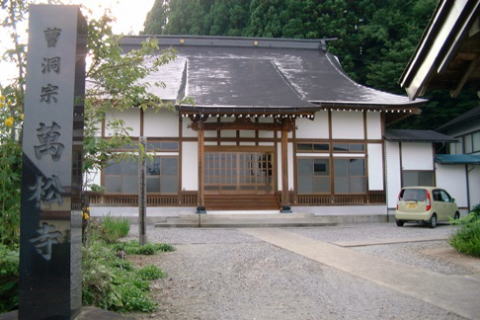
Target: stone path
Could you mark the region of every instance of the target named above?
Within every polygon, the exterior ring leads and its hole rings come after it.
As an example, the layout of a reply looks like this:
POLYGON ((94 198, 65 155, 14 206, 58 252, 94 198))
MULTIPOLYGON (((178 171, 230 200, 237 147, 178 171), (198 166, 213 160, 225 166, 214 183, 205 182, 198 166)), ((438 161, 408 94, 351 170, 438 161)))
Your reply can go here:
POLYGON ((243 232, 281 248, 298 254, 323 264, 373 282, 377 284, 416 298, 470 319, 476 319, 480 317, 480 306, 479 302, 480 290, 480 281, 474 277, 442 274, 419 268, 412 268, 408 265, 334 245, 329 243, 309 238, 282 229, 244 229, 243 232))
MULTIPOLYGON (((138 256, 136 262, 142 264, 155 264, 167 272, 168 277, 157 281, 153 284, 152 293, 160 306, 155 314, 135 314, 137 319, 188 320, 192 319, 211 320, 221 319, 244 320, 312 320, 363 319, 446 320, 477 319, 471 315, 453 308, 445 308, 437 297, 426 294, 426 298, 411 294, 413 280, 407 279, 408 289, 402 283, 396 284, 402 279, 395 276, 395 266, 404 265, 407 271, 414 269, 424 270, 419 283, 424 290, 437 289, 440 285, 432 282, 431 274, 441 283, 446 279, 471 279, 476 277, 477 284, 480 278, 475 268, 459 265, 457 256, 445 261, 443 252, 450 247, 445 240, 428 241, 432 239, 446 239, 456 228, 446 225, 431 229, 414 226, 399 229, 393 224, 373 223, 369 224, 325 227, 270 229, 265 230, 176 228, 170 229, 148 228, 149 240, 153 242, 165 242, 174 244, 177 251, 153 256, 138 256), (332 259, 339 264, 357 264, 366 274, 356 274, 357 270, 347 270, 333 264, 332 259), (367 259, 381 265, 368 275, 368 265, 361 266, 367 259), (365 246, 340 247, 335 242, 363 243, 365 246), (301 245, 290 248, 281 243, 281 239, 293 245, 295 241, 301 245), (313 253, 297 250, 303 246, 314 248, 313 253), (375 279, 376 273, 386 274, 385 279, 375 279), (342 251, 346 257, 342 263, 337 250, 342 251), (414 239, 419 242, 398 242, 414 239), (251 232, 263 232, 262 236, 251 232), (432 285, 426 288, 424 282, 432 285)), ((455 297, 452 291, 450 305, 462 297, 455 297)), ((468 285, 461 288, 471 292, 476 289, 468 285)), ((472 262, 471 258, 463 257, 475 265, 480 263, 478 259, 472 262)), ((135 237, 137 228, 133 226, 131 236, 135 237)), ((445 282, 449 291, 451 284, 449 280, 445 282)))

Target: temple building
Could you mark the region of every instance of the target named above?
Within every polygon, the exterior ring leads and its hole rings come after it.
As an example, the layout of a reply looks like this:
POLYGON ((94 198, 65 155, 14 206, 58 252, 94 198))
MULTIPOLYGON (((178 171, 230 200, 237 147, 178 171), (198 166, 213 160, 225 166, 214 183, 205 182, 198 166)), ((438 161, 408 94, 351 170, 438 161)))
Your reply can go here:
MULTIPOLYGON (((147 81, 164 81, 165 88, 150 88, 159 98, 173 102, 176 108, 158 112, 133 109, 128 111, 108 113, 107 119, 122 119, 131 129, 132 138, 147 137, 147 151, 155 156, 147 165, 147 203, 150 208, 174 208, 179 213, 193 213, 197 210, 271 210, 330 214, 341 213, 386 215, 389 209, 394 209, 400 186, 410 184, 435 184, 434 145, 455 142, 451 137, 431 131, 398 131, 385 129, 393 123, 419 113, 424 100, 409 101, 408 97, 387 93, 360 85, 346 75, 337 57, 327 51, 325 41, 276 39, 186 36, 157 36, 161 48, 174 47, 178 57, 149 77, 147 81)), ((125 161, 111 165, 99 174, 96 183, 103 186, 105 192, 91 196, 91 204, 99 210, 109 211, 113 206, 132 207, 137 206, 138 171, 136 163, 125 161)), ((125 50, 138 49, 145 36, 127 36, 120 43, 125 50)), ((103 128, 102 135, 108 137, 112 133, 103 128)))

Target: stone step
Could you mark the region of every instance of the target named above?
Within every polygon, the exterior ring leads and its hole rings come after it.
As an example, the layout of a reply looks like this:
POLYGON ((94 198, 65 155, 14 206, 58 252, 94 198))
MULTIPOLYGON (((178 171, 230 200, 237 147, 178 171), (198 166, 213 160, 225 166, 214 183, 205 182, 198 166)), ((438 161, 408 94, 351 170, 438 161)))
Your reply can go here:
POLYGON ((340 224, 378 222, 386 222, 386 215, 326 215, 322 216, 310 214, 224 214, 220 215, 210 214, 193 214, 191 215, 185 215, 174 217, 167 217, 155 223, 155 227, 194 227, 217 228, 270 227, 303 227, 324 226, 340 224))

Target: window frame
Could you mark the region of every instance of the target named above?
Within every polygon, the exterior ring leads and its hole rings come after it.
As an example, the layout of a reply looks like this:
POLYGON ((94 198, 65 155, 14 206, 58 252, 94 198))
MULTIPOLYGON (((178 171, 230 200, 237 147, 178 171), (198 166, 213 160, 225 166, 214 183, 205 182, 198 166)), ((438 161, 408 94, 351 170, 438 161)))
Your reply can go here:
MULTIPOLYGON (((333 141, 331 147, 331 152, 333 153, 354 154, 366 154, 367 152, 367 146, 365 142, 353 142, 347 141, 349 142, 333 141), (348 145, 348 150, 335 150, 335 145, 348 145), (361 145, 363 146, 363 150, 351 150, 351 145, 361 145)), ((356 157, 351 157, 354 158, 356 157)))
POLYGON ((333 194, 332 185, 332 162, 331 157, 316 157, 296 156, 296 190, 297 194, 302 195, 329 195, 333 194), (328 175, 324 176, 320 175, 314 175, 314 164, 312 167, 312 179, 327 179, 328 183, 329 192, 323 192, 301 193, 300 190, 300 163, 299 165, 300 160, 326 160, 328 165, 328 175))
MULTIPOLYGON (((180 190, 180 165, 179 167, 180 161, 180 157, 177 155, 166 155, 156 154, 151 156, 154 158, 175 158, 177 162, 176 169, 176 175, 175 173, 177 184, 177 190, 174 192, 147 192, 147 195, 178 195, 180 190)), ((106 179, 105 168, 101 172, 101 184, 104 189, 104 194, 109 195, 131 195, 136 193, 111 192, 106 191, 105 188, 106 179)), ((149 177, 154 175, 148 175, 148 171, 145 177, 146 184, 149 177)), ((115 176, 122 177, 125 175, 108 175, 111 176, 115 176)), ((138 179, 138 169, 135 177, 138 179)), ((158 178, 160 180, 162 176, 161 172, 158 178)), ((129 160, 128 158, 123 160, 129 160)), ((130 161, 136 161, 135 159, 130 161)), ((137 184, 138 187, 138 181, 137 184)))
MULTIPOLYGON (((332 157, 332 169, 334 174, 332 175, 333 183, 332 181, 333 187, 332 194, 337 195, 364 195, 368 194, 369 190, 368 181, 368 167, 367 158, 365 157, 358 157, 352 156, 354 157, 332 157), (348 180, 352 177, 359 178, 364 178, 365 180, 365 192, 359 192, 339 193, 335 192, 336 183, 335 180, 335 160, 353 160, 351 159, 359 160, 363 160, 364 172, 364 176, 350 176, 350 167, 348 167, 348 180)), ((351 186, 350 182, 348 185, 351 186)))
POLYGON ((427 186, 434 187, 436 184, 435 170, 403 170, 402 168, 401 173, 401 187, 404 188, 402 187, 420 186, 427 186), (409 172, 429 172, 431 173, 433 178, 432 181, 432 185, 423 185, 419 184, 415 185, 407 186, 403 183, 405 183, 404 173, 408 173, 409 172))

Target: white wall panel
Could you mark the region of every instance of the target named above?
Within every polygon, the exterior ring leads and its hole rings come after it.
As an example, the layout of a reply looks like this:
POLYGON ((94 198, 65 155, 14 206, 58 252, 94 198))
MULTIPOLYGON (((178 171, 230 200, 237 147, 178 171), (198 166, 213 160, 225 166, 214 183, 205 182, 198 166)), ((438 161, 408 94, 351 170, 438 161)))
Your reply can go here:
POLYGON ((328 116, 328 112, 324 111, 320 111, 315 113, 315 118, 313 121, 308 119, 300 118, 296 118, 296 125, 298 129, 296 131, 296 138, 321 139, 329 139, 328 116))
POLYGON ((433 149, 431 143, 417 143, 401 142, 402 160, 402 164, 403 170, 433 170, 433 149))
POLYGON ((190 128, 189 127, 192 123, 192 121, 188 118, 182 118, 182 136, 185 137, 197 137, 197 132, 190 128))
POLYGON ((475 205, 480 204, 480 165, 473 165, 475 166, 470 165, 469 168, 469 175, 470 197, 470 203, 472 209, 475 205))
POLYGON ((288 186, 289 190, 293 190, 295 188, 294 185, 294 163, 295 159, 294 158, 293 147, 293 143, 288 143, 288 168, 288 186))
POLYGON ((399 145, 398 142, 393 142, 385 141, 385 149, 386 181, 386 186, 387 204, 388 208, 392 208, 396 207, 397 199, 398 194, 401 188, 400 161, 399 145))
POLYGON ((333 139, 364 139, 364 133, 363 112, 332 111, 332 133, 333 139))
MULTIPOLYGON (((138 110, 115 111, 111 110, 106 113, 106 123, 113 120, 124 120, 124 126, 133 129, 129 133, 130 136, 137 137, 140 135, 140 114, 138 110)), ((106 127, 106 133, 105 131, 106 136, 110 136, 114 133, 106 127)))
POLYGON ((178 113, 173 111, 165 110, 161 110, 157 112, 151 111, 146 111, 144 114, 144 135, 148 137, 178 137, 179 127, 178 113))
POLYGON ((189 191, 198 191, 198 147, 197 142, 183 142, 182 147, 182 189, 189 191))
POLYGON ((383 175, 383 159, 382 144, 368 144, 367 148, 368 156, 368 182, 369 190, 384 190, 383 175))
POLYGON ((382 139, 382 128, 381 117, 380 112, 367 112, 367 139, 382 139))
POLYGON ((465 169, 465 165, 446 165, 436 164, 436 185, 441 188, 444 188, 450 195, 456 199, 456 202, 459 207, 467 207, 467 189, 465 169))

